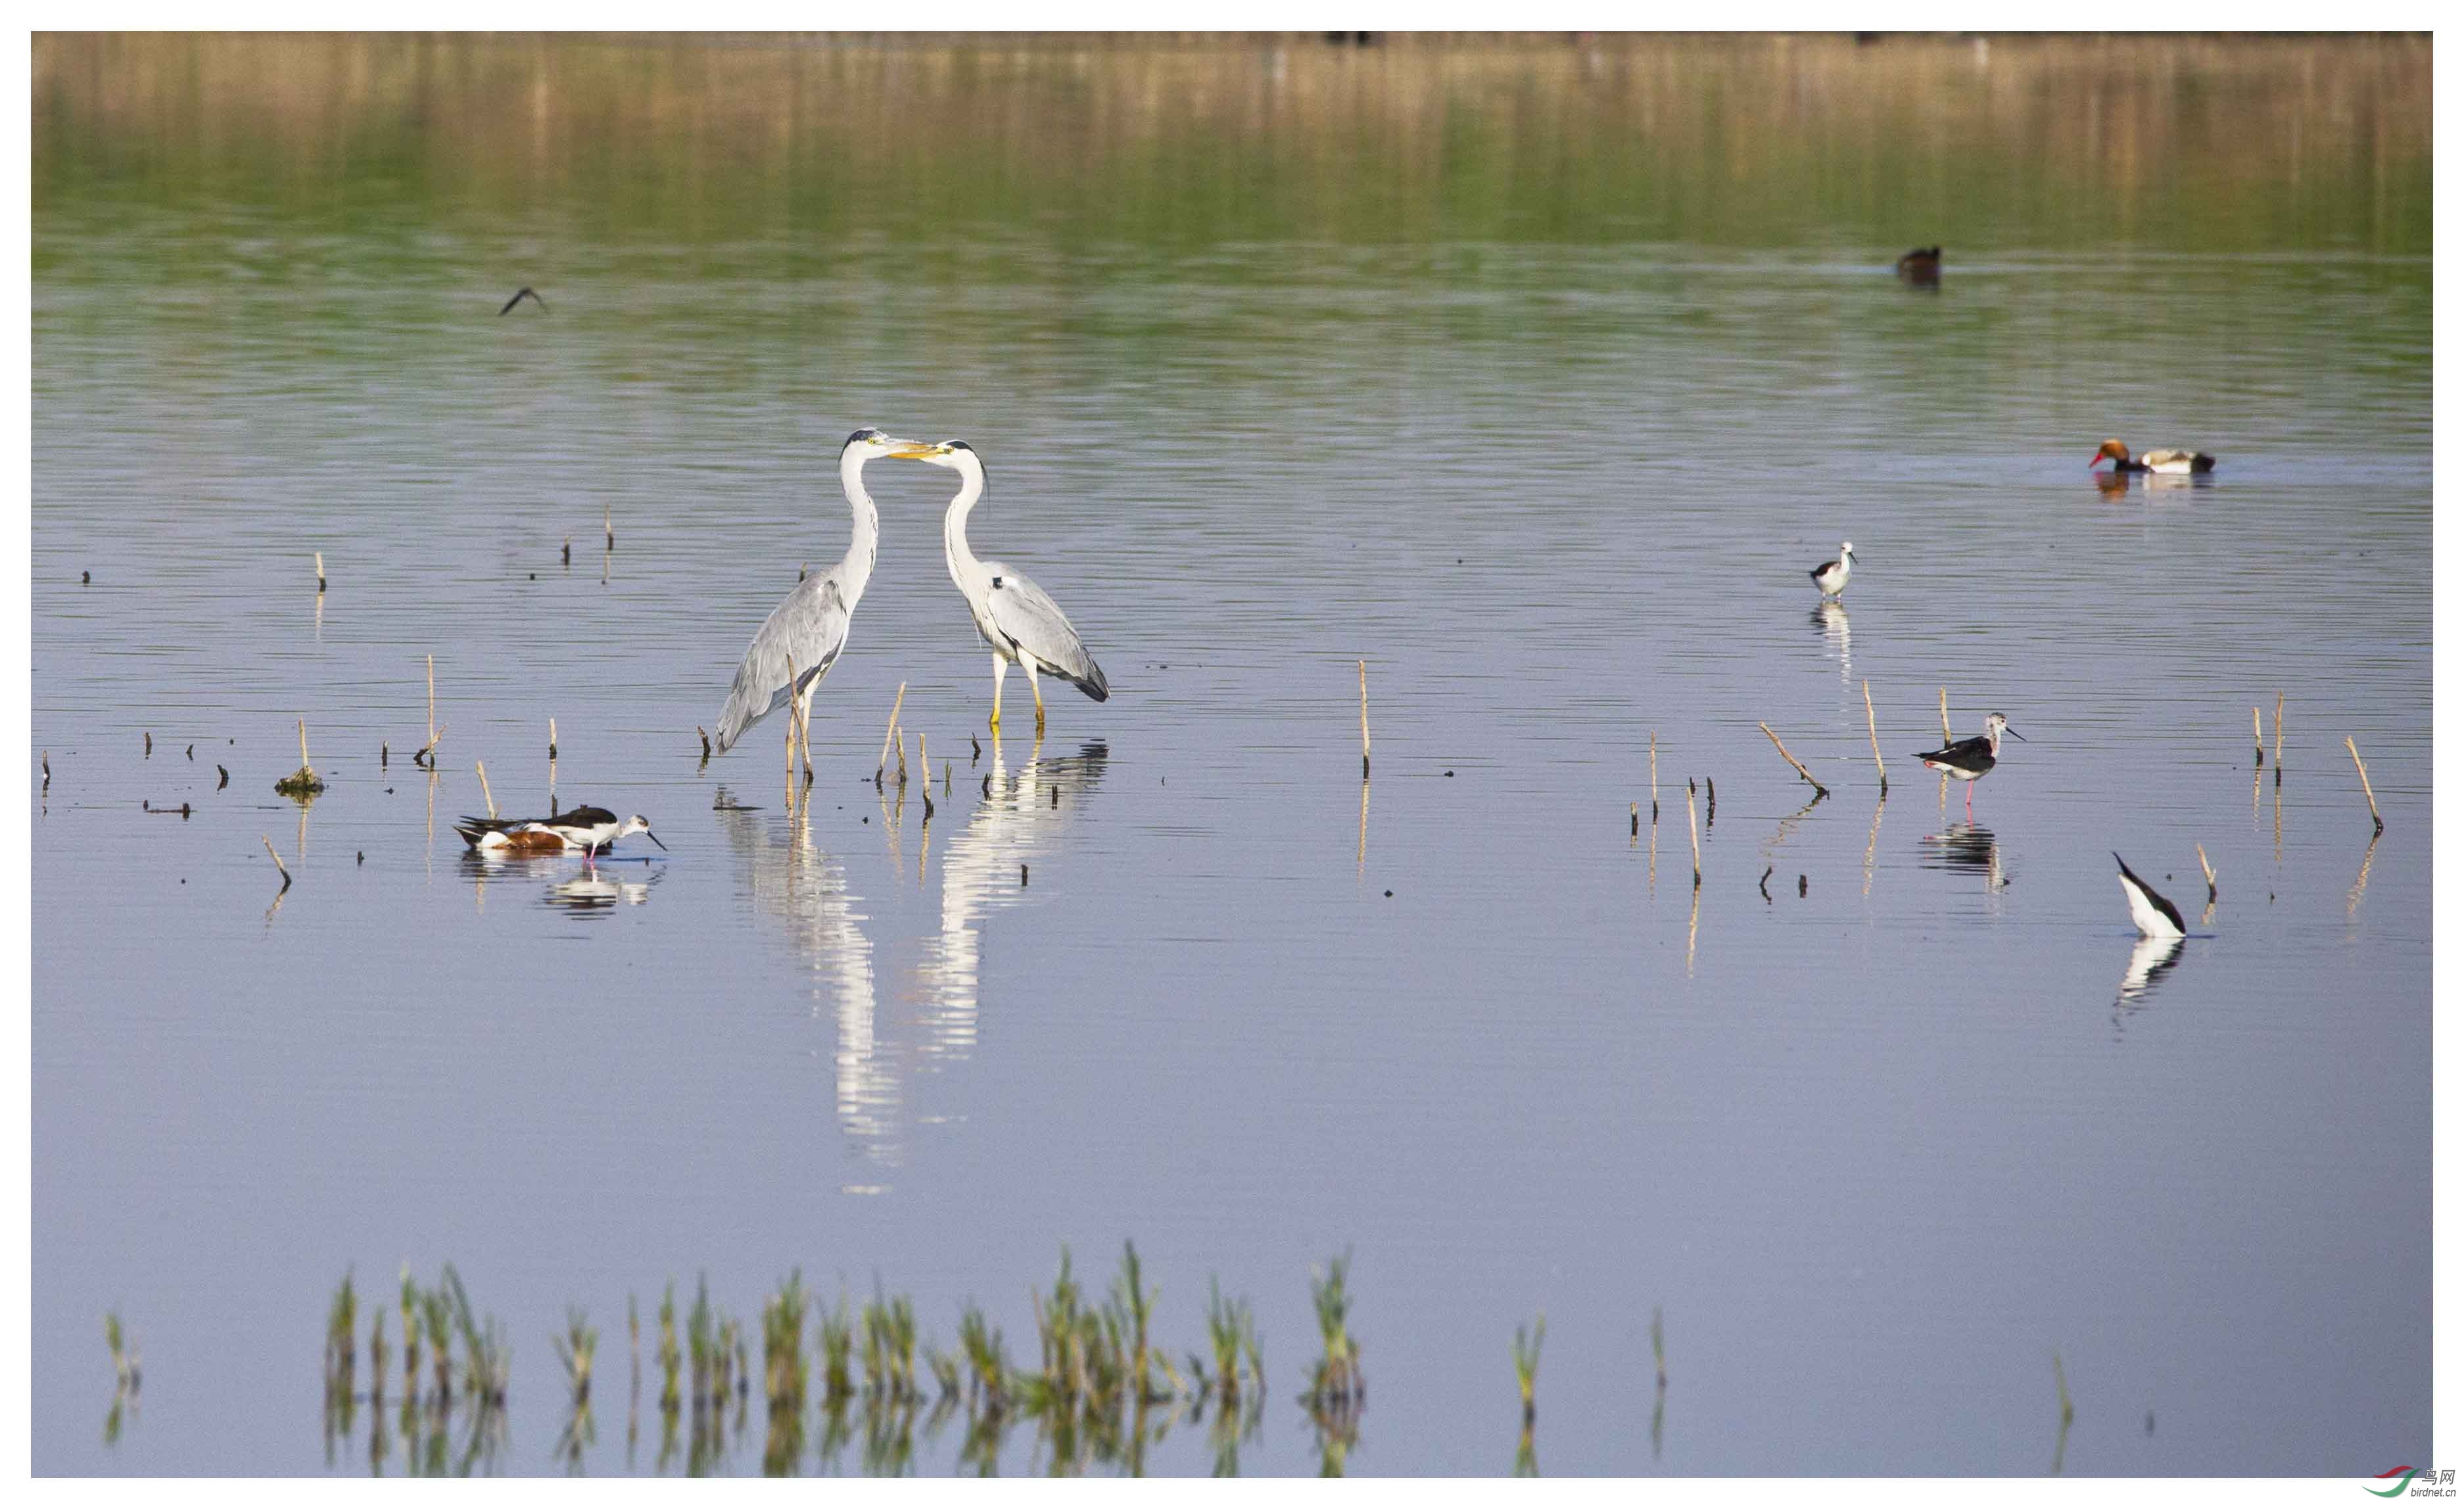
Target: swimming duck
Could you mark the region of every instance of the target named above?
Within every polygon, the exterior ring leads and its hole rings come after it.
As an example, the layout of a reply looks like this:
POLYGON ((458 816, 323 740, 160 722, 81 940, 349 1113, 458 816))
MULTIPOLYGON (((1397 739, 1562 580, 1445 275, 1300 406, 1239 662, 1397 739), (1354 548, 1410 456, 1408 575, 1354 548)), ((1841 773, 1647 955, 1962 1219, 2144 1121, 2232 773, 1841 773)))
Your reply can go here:
POLYGON ((2189 473, 2202 474, 2211 472, 2216 465, 2216 458, 2209 453, 2179 448, 2153 449, 2134 459, 2125 444, 2117 439, 2107 439, 2091 459, 2091 470, 2107 459, 2113 460, 2115 472, 2189 473))
POLYGON ((1942 263, 1942 248, 1938 245, 1932 247, 1913 249, 1896 260, 1895 270, 1900 277, 1913 283, 1930 284, 1938 281, 1942 263))

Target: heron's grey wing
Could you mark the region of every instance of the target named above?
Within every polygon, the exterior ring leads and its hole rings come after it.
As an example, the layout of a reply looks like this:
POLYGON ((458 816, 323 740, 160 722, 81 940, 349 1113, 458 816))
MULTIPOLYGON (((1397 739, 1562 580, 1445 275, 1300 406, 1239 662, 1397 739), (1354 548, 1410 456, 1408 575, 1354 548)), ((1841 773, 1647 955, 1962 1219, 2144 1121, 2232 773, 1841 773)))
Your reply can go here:
POLYGON ((788 667, 791 659, 800 687, 828 669, 845 646, 851 614, 835 573, 808 579, 780 602, 754 637, 737 671, 730 695, 719 718, 715 746, 721 754, 731 748, 750 727, 789 700, 788 667))
POLYGON ((988 608, 994 624, 1013 645, 1033 655, 1038 662, 1067 678, 1094 701, 1108 700, 1109 687, 1103 672, 1058 604, 1037 583, 999 562, 984 563, 992 578, 988 608))

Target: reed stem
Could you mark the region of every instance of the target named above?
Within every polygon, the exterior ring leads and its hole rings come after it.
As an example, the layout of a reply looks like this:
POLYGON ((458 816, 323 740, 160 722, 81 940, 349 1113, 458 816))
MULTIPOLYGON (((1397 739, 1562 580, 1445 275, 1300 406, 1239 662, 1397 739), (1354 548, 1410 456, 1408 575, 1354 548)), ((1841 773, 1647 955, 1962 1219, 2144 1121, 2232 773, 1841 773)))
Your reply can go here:
POLYGON ((880 780, 888 766, 891 746, 896 734, 906 684, 903 680, 899 686, 891 713, 885 731, 885 737, 876 769, 876 783, 880 780))
POLYGON ((2203 844, 2195 844, 2206 879, 2210 903, 2215 902, 2216 897, 2216 875, 2204 851, 2203 844))
POLYGON ((1365 659, 1358 661, 1360 702, 1361 731, 1363 753, 1363 777, 1366 781, 1370 776, 1371 758, 1371 740, 1365 659))
POLYGON ((555 718, 551 716, 548 721, 550 735, 548 750, 548 756, 551 762, 555 761, 558 756, 558 749, 559 743, 555 718))
POLYGON ((308 746, 304 726, 304 719, 299 719, 297 723, 302 770, 311 768, 308 746))
POLYGON ((1951 742, 1951 731, 1947 715, 1947 688, 1939 689, 1941 728, 1945 748, 1951 742))
POLYGON ((261 836, 261 840, 270 857, 275 864, 282 880, 281 890, 287 891, 293 881, 288 869, 271 843, 269 836, 261 836))
POLYGON ((2264 764, 2265 748, 2262 735, 2262 724, 2260 709, 2255 705, 2252 710, 2253 717, 2254 748, 2254 769, 2261 768, 2264 764))
POLYGON ((1691 777, 1687 783, 1687 801, 1686 806, 1693 857, 1693 886, 1699 891, 1701 879, 1699 832, 1696 825, 1696 815, 1694 799, 1695 784, 1691 777))
POLYGON ((2277 781, 2280 785, 2282 767, 2281 748, 2282 744, 2282 716, 2284 701, 2284 695, 2280 689, 2277 699, 2275 713, 2274 761, 2277 781))
POLYGON ((2384 822, 2376 806, 2374 794, 2365 769, 2353 739, 2348 735, 2345 742, 2356 765, 2374 821, 2374 837, 2384 831, 2384 822))
POLYGON ((315 557, 318 585, 318 590, 320 595, 326 590, 326 577, 321 556, 321 552, 318 552, 315 557))
POLYGON ((1868 716, 1869 741, 1875 760, 1882 792, 1886 795, 1888 783, 1887 771, 1879 749, 1879 742, 1870 692, 1870 681, 1862 683, 1863 696, 1868 716))
POLYGON ((1767 723, 1758 724, 1781 754, 1818 794, 1827 796, 1827 789, 1792 754, 1786 749, 1784 744, 1767 723))
POLYGON ((491 820, 496 820, 498 814, 484 768, 484 761, 474 761, 474 767, 483 788, 483 796, 487 804, 491 820))

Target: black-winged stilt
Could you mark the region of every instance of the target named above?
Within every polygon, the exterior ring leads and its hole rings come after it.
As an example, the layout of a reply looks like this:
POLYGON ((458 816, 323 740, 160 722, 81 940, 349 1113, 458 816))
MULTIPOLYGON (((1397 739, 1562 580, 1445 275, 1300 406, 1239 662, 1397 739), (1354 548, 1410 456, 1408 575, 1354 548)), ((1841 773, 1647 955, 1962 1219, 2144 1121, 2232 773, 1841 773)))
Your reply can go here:
POLYGON ((1809 575, 1824 597, 1837 597, 1848 582, 1853 566, 1853 544, 1843 540, 1838 558, 1825 561, 1810 571, 1809 575))
POLYGON ((1972 818, 1973 783, 1991 770, 1997 763, 2000 738, 2006 733, 2025 743, 2024 737, 2010 728, 2003 714, 1994 711, 1985 719, 1985 734, 1955 741, 1938 750, 1916 754, 1927 767, 1956 777, 1967 783, 1968 810, 1972 818))
POLYGON ((2216 466, 2216 458, 2209 453, 2179 448, 2167 448, 2151 450, 2134 458, 2126 446, 2119 439, 2108 439, 2091 459, 2091 470, 2105 460, 2113 460, 2115 472, 2144 472, 2176 474, 2211 473, 2216 466))
POLYGON ((2115 853, 2114 857, 2120 868, 2120 881, 2127 901, 2132 920, 2142 934, 2154 939, 2180 939, 2188 931, 2181 913, 2172 903, 2156 892, 2115 853))
POLYGON ((472 849, 491 853, 551 854, 580 848, 588 859, 622 837, 639 832, 665 849, 645 817, 638 815, 621 820, 608 809, 585 806, 569 809, 547 820, 504 820, 465 817, 454 828, 472 849))

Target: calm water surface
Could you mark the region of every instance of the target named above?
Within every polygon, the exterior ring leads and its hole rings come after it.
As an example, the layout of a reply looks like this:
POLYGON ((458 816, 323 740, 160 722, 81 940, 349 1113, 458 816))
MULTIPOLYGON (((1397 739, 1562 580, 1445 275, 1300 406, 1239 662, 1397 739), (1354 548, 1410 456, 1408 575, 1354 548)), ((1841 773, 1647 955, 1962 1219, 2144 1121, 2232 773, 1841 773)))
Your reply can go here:
MULTIPOLYGON (((2430 275, 2426 228, 2363 237, 1971 224, 1936 295, 1900 287, 1887 267, 1921 223, 1870 197, 1788 239, 1251 226, 1191 241, 989 216, 934 230, 663 211, 615 236, 579 234, 568 185, 501 217, 455 188, 434 215, 304 202, 273 167, 174 192, 78 155, 127 136, 57 104, 95 58, 53 53, 35 200, 33 741, 55 774, 33 799, 33 1443, 44 1473, 367 1471, 320 1445, 315 1360, 333 1284, 453 1262, 515 1344, 506 1472, 550 1472, 563 1404, 547 1335, 581 1302, 604 1330, 597 1473, 652 1470, 657 1417, 625 1447, 623 1307, 675 1279, 746 1316, 794 1265, 832 1296, 905 1290, 940 1341, 973 1297, 1033 1352, 1027 1296, 1067 1244, 1095 1281, 1134 1237, 1176 1351, 1201 1345, 1207 1278, 1256 1301, 1275 1394, 1244 1471, 1310 1472, 1309 1269, 1349 1247, 1371 1393, 1353 1472, 1504 1473, 1519 1426, 1507 1338, 1545 1310, 1537 1461, 1550 1474, 2043 1473, 2057 1458, 2056 1350, 2079 1410, 2060 1464, 2076 1474, 2349 1474, 2427 1451, 2430 1389, 2430 275), (863 423, 977 446, 994 482, 973 535, 1064 602, 1112 679, 1105 706, 1057 688, 1041 746, 1017 677, 1002 742, 983 737, 990 667, 939 557, 944 471, 880 463, 881 562, 816 709, 811 802, 788 815, 776 720, 703 769, 698 738, 768 607, 846 548, 835 448, 863 423), (671 851, 655 864, 474 867, 449 827, 465 811, 545 808, 556 718, 555 798, 649 814, 671 851), (1997 709, 2024 734, 1964 812, 1906 754, 1938 742, 1937 688, 1962 735, 1997 709), (2106 434, 2223 455, 2213 485, 2095 487, 2085 462, 2106 434), (2118 848, 2199 924, 2169 961, 2138 958, 2107 851, 2118 848), (869 780, 897 687, 929 747, 935 814, 869 780), (116 1306, 144 1351, 142 1411, 109 1448, 100 1313, 116 1306), (274 794, 303 716, 329 792, 303 815, 274 794), (2249 711, 2283 693, 2285 773, 2253 779, 2249 711), (1851 536, 1859 565, 1842 607, 1819 608, 1803 572, 1851 536), (1664 1312, 1670 1383, 1656 1444, 1647 1328, 1664 1312), (1717 786, 1693 893, 1686 779, 1717 786), (413 771, 434 655, 442 772, 413 771), (1355 747, 1362 658, 1377 742, 1365 806, 1355 747), (2344 736, 2366 756, 2387 831, 2374 844, 2344 736), (1812 808, 1763 722, 1832 789, 1812 808), (1878 805, 1863 688, 1893 783, 1878 805), (277 905, 266 835, 297 877, 277 905), (551 306, 495 316, 521 282, 551 306)), ((1202 1427, 1152 1449, 1150 1471, 1205 1472, 1202 1427)), ((918 1444, 919 1470, 952 1470, 957 1433, 918 1444)), ((1003 1470, 1049 1465, 1023 1429, 1003 1470)))

